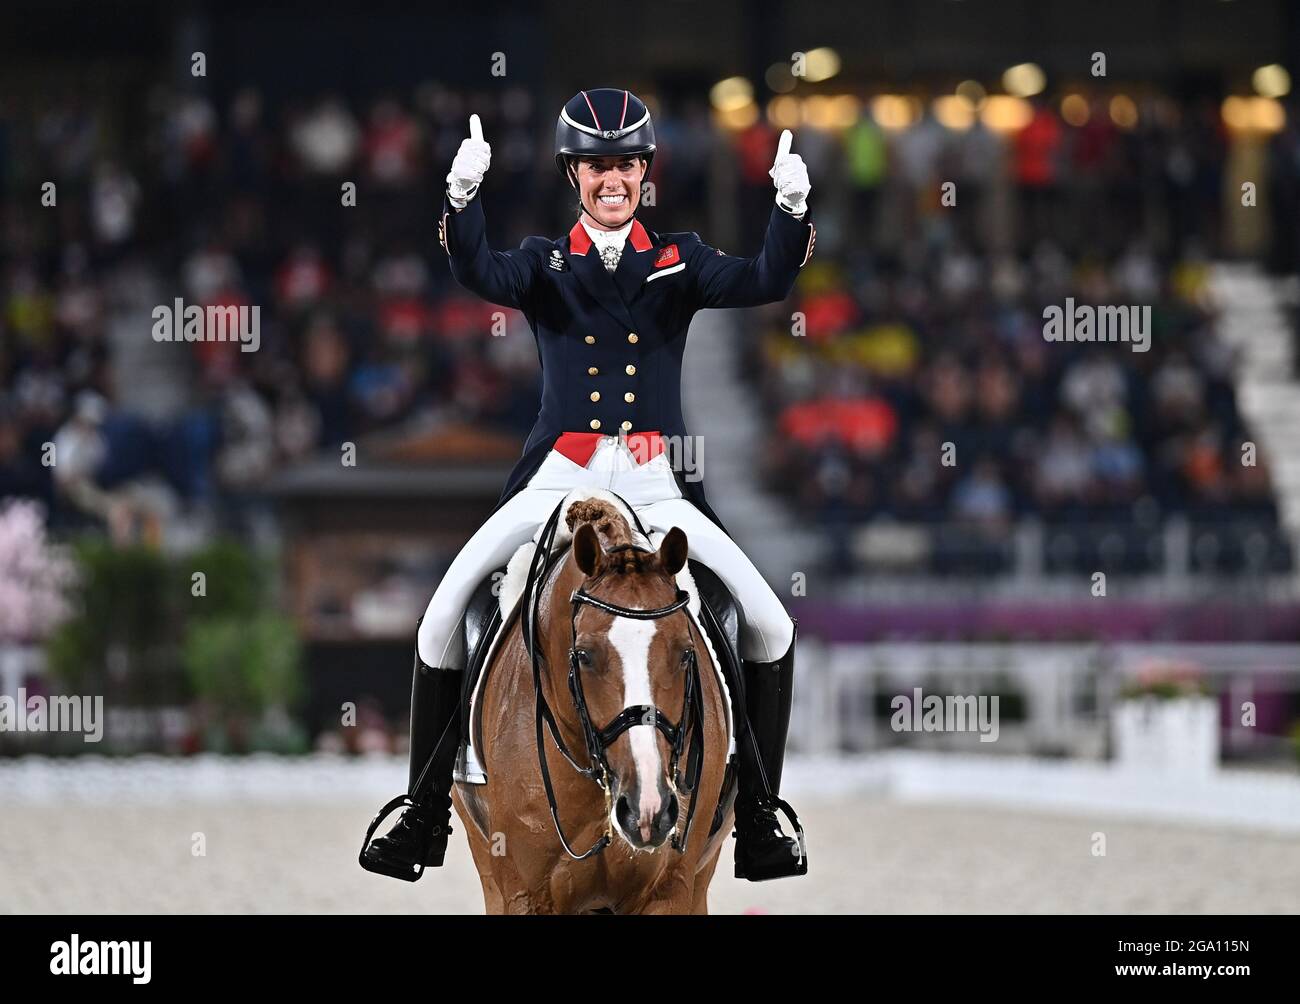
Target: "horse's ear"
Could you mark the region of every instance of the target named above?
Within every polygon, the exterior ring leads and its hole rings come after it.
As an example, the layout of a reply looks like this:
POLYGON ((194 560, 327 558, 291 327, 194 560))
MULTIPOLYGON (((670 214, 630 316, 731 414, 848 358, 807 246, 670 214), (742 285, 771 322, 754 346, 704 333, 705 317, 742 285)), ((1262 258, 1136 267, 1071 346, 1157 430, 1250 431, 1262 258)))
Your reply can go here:
POLYGON ((580 570, 589 578, 594 576, 598 570, 603 551, 596 531, 590 523, 582 523, 574 534, 573 543, 573 552, 575 560, 580 570))
POLYGON ((688 543, 686 534, 679 527, 674 527, 665 535, 658 552, 658 559, 664 570, 671 575, 676 575, 686 563, 688 552, 688 543))

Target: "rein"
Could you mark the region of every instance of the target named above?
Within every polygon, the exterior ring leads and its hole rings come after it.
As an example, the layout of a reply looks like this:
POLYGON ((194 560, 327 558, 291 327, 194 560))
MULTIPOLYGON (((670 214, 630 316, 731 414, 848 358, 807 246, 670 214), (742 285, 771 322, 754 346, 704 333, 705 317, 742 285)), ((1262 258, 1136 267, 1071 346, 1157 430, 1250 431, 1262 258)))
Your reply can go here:
MULTIPOLYGON (((580 765, 564 741, 542 689, 542 667, 545 660, 537 636, 537 619, 544 577, 564 503, 562 499, 548 519, 530 565, 523 596, 521 627, 530 658, 535 692, 535 737, 539 765, 554 825, 565 852, 578 861, 601 853, 612 841, 612 795, 607 750, 625 732, 638 725, 651 725, 664 736, 671 748, 670 774, 674 787, 692 795, 683 833, 673 833, 671 845, 684 854, 698 801, 697 788, 703 761, 704 734, 701 689, 697 656, 691 653, 681 718, 674 724, 652 704, 627 706, 602 728, 595 727, 586 701, 576 643, 576 619, 581 607, 586 604, 616 616, 648 621, 667 617, 688 607, 689 595, 679 588, 673 603, 651 610, 628 608, 594 596, 580 586, 571 596, 568 686, 583 734, 587 763, 580 765), (556 747, 577 773, 597 784, 605 794, 604 834, 584 853, 574 851, 562 827, 545 749, 544 725, 556 747), (681 757, 688 730, 693 741, 684 776, 681 769, 681 757)), ((695 630, 688 614, 688 629, 694 638, 695 630)), ((630 549, 636 545, 623 545, 612 550, 630 549)))

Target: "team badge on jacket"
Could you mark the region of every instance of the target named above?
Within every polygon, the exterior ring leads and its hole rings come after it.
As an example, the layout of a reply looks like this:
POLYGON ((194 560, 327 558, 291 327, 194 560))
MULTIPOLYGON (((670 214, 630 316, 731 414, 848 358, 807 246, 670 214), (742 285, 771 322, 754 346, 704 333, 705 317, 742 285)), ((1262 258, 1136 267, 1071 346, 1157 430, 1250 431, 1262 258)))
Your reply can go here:
POLYGON ((567 270, 568 266, 560 250, 556 249, 552 249, 548 263, 550 268, 557 271, 562 271, 567 270))
POLYGON ((677 244, 672 244, 660 249, 656 258, 654 268, 661 268, 670 266, 679 262, 680 258, 677 244))

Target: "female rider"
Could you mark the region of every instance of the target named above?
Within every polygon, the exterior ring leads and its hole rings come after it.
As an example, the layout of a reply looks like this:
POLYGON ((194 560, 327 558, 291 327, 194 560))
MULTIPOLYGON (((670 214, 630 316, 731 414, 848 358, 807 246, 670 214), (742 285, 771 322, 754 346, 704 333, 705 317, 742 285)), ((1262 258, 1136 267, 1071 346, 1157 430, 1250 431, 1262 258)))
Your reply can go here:
POLYGON ((568 491, 579 486, 612 490, 628 502, 648 529, 683 528, 692 553, 724 581, 743 609, 740 643, 748 735, 737 735, 736 874, 754 881, 807 872, 803 847, 780 831, 775 810, 789 717, 796 628, 779 599, 713 515, 698 479, 683 479, 663 451, 663 441, 686 437, 681 410, 681 365, 689 322, 700 308, 750 306, 784 300, 813 249, 815 234, 805 203, 811 188, 802 158, 789 152, 790 132, 783 133, 772 171, 776 195, 762 250, 753 258, 732 257, 703 243, 696 233, 654 233, 634 218, 656 146, 650 114, 641 100, 625 90, 604 88, 579 92, 562 108, 556 128, 555 164, 580 196, 580 215, 569 233, 557 240, 527 237, 518 250, 493 251, 486 242, 484 210, 477 194, 491 159, 475 114, 449 173, 439 236, 457 282, 486 300, 522 311, 536 337, 543 374, 541 411, 496 510, 460 551, 437 588, 419 625, 412 697, 409 790, 412 801, 387 835, 373 839, 363 850, 361 863, 369 869, 406 878, 418 863, 442 865, 449 829, 453 764, 461 741, 458 709, 466 658, 459 623, 474 588, 528 540, 568 491))

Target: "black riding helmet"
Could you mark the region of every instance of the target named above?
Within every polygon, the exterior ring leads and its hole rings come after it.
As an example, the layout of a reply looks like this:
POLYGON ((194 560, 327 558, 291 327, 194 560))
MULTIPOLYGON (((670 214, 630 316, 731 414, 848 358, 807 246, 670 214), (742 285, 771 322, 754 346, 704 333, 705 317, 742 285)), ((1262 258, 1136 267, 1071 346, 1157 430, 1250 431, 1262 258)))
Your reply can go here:
POLYGON ((638 155, 647 161, 647 177, 656 148, 654 130, 649 111, 640 99, 625 89, 599 88, 579 92, 562 107, 556 129, 555 156, 557 167, 573 187, 577 187, 568 162, 569 158, 638 155))

